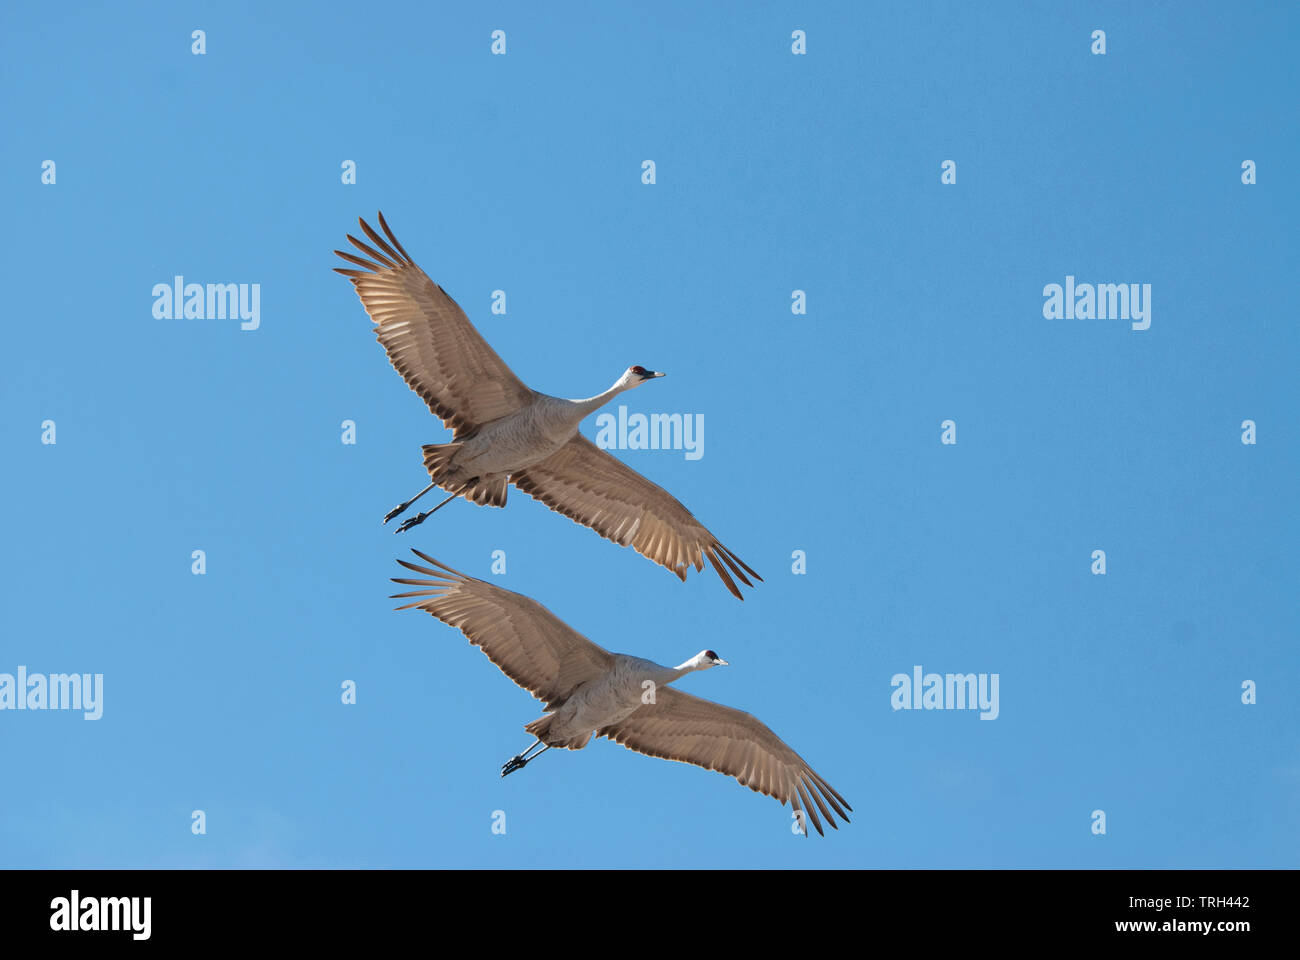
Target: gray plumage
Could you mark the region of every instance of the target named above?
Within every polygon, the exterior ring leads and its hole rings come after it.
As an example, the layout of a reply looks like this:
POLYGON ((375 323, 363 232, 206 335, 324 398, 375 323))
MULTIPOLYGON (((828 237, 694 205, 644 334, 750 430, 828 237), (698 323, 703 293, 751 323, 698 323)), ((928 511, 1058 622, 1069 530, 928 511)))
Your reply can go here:
MULTIPOLYGON (((434 485, 480 505, 505 506, 509 484, 620 545, 628 546, 685 580, 689 567, 701 571, 707 559, 733 596, 743 599, 736 581, 748 587, 761 576, 718 541, 676 498, 579 434, 581 420, 623 392, 663 374, 631 366, 606 392, 574 401, 528 389, 489 346, 452 298, 417 266, 398 241, 380 213, 382 236, 361 219, 360 226, 372 244, 348 234, 349 241, 370 259, 336 249, 338 255, 361 269, 334 268, 350 279, 393 366, 453 433, 453 442, 422 447, 431 485, 390 513, 385 521, 399 514, 434 485)), ((422 521, 431 511, 402 523, 399 532, 422 521)))
POLYGON ((545 703, 546 714, 524 728, 548 748, 583 749, 593 736, 606 737, 640 753, 704 767, 732 776, 744 785, 807 813, 818 833, 823 833, 818 811, 836 829, 835 815, 847 822, 850 805, 791 748, 753 715, 696 697, 667 686, 687 674, 727 663, 708 649, 673 668, 640 658, 611 652, 582 636, 536 601, 456 571, 420 551, 413 551, 426 565, 398 560, 421 578, 394 578, 394 582, 419 588, 394 597, 413 601, 396 609, 419 608, 459 630, 513 681, 545 703))

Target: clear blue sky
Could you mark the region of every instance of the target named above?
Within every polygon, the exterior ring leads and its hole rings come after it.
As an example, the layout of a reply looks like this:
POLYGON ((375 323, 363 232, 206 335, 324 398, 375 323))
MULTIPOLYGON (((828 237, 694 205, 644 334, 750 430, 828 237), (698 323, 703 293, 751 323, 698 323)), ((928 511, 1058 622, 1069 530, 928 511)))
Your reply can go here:
POLYGON ((381 17, 353 4, 6 5, 2 16, 7 307, 2 393, 4 535, 0 671, 103 673, 104 715, 0 711, 0 866, 680 866, 1091 867, 1296 866, 1300 845, 1297 562, 1296 83, 1297 7, 1283 4, 622 4, 387 5, 381 17), (395 537, 379 518, 426 482, 418 445, 448 436, 389 366, 331 252, 376 208, 526 383, 552 394, 590 396, 637 362, 670 374, 626 398, 632 411, 704 414, 706 455, 630 450, 619 455, 674 493, 767 580, 738 604, 708 572, 685 583, 514 491, 505 511, 454 504, 414 532, 395 537), (388 579, 411 545, 486 579, 494 549, 507 553, 502 585, 536 598, 601 645, 673 664, 711 646, 734 665, 686 679, 682 689, 755 712, 854 804, 854 822, 823 840, 792 837, 788 810, 714 773, 638 756, 605 740, 498 778, 540 708, 453 630, 418 612, 393 613, 388 579), (261 329, 245 333, 234 320, 155 320, 151 289, 180 273, 190 281, 261 284, 261 329), (890 709, 893 674, 928 671, 999 674, 1001 715, 890 709), (1043 319, 1044 285, 1077 281, 1152 284, 1152 322, 1043 319), (506 30, 507 55, 490 55, 492 30, 506 30), (807 31, 807 55, 790 53, 792 30, 807 31), (207 836, 191 835, 192 810, 206 811, 207 836), (1092 30, 1106 30, 1107 54, 1090 54, 1092 30), (957 445, 939 443, 943 420, 957 422, 957 445), (340 704, 342 681, 356 681, 358 704, 340 704), (191 54, 191 30, 206 30, 206 55, 191 54), (342 420, 357 422, 357 444, 340 443, 342 420), (494 289, 507 291, 507 315, 490 312, 494 289), (790 312, 794 289, 807 291, 807 315, 790 312), (356 161, 357 184, 340 184, 342 161, 356 161), (940 184, 942 161, 957 163, 957 184, 940 184), (1258 184, 1241 184, 1242 161, 1256 162, 1258 184))

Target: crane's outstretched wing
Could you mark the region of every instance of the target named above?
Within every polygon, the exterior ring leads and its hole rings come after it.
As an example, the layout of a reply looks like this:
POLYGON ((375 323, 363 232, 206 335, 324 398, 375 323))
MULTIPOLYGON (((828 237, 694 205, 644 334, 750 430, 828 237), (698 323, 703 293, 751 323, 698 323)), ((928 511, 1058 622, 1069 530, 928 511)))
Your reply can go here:
POLYGON ((847 823, 851 805, 778 736, 750 714, 662 686, 657 691, 655 703, 642 705, 625 720, 600 729, 596 733, 643 754, 691 764, 727 774, 751 789, 791 804, 793 811, 806 810, 819 834, 825 835, 816 812, 820 810, 830 826, 838 830, 832 811, 847 823))
POLYGON ((396 238, 380 212, 378 219, 387 241, 362 220, 358 223, 379 250, 348 234, 348 241, 373 260, 335 249, 334 253, 363 270, 333 268, 350 279, 368 315, 377 324, 376 335, 395 369, 458 439, 474 428, 521 408, 533 395, 475 329, 459 306, 413 262, 396 238))
POLYGON ((739 599, 744 599, 731 574, 746 586, 753 586, 745 573, 761 581, 761 577, 716 539, 676 498, 582 436, 578 434, 545 460, 511 476, 512 484, 558 512, 592 529, 604 537, 624 546, 632 546, 637 552, 672 571, 684 582, 689 566, 701 571, 706 557, 731 593, 739 599))
POLYGON ((534 600, 455 571, 418 550, 412 551, 431 566, 425 567, 399 559, 399 564, 430 579, 393 578, 393 582, 424 588, 392 598, 423 598, 395 609, 419 608, 460 631, 513 681, 547 704, 548 711, 556 708, 580 684, 604 674, 615 664, 611 653, 579 634, 534 600))

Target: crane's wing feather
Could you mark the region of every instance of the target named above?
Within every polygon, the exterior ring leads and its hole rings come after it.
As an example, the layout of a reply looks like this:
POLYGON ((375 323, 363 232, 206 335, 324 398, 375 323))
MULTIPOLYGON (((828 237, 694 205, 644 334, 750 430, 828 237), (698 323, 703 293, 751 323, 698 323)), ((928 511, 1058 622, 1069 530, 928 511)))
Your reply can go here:
POLYGON ((350 279, 368 315, 376 324, 376 335, 395 369, 458 439, 478 426, 522 408, 533 395, 475 329, 457 303, 408 256, 380 213, 378 219, 386 239, 360 219, 361 228, 376 246, 372 246, 349 234, 347 239, 371 260, 336 249, 341 258, 364 269, 333 268, 350 279))
POLYGON ((602 728, 596 733, 643 754, 691 764, 727 774, 751 789, 778 799, 784 805, 788 800, 794 811, 806 810, 819 834, 824 834, 818 815, 818 809, 832 827, 838 829, 832 812, 848 823, 847 811, 853 810, 846 800, 827 783, 802 758, 764 724, 750 714, 662 686, 656 692, 656 703, 643 705, 623 721, 602 728))
POLYGON ((535 600, 458 572, 419 551, 412 551, 430 566, 426 567, 398 559, 398 563, 428 579, 392 578, 394 582, 422 588, 393 596, 400 599, 421 598, 395 609, 420 608, 461 632, 513 681, 547 704, 548 711, 556 708, 580 684, 606 673, 614 664, 613 655, 571 628, 535 600))
POLYGON ((511 476, 512 483, 550 508, 595 530, 602 536, 624 546, 632 546, 637 552, 677 574, 684 581, 690 565, 701 571, 706 557, 734 597, 743 599, 732 575, 747 587, 752 585, 746 574, 761 581, 761 577, 717 540, 676 498, 579 434, 547 459, 511 476))

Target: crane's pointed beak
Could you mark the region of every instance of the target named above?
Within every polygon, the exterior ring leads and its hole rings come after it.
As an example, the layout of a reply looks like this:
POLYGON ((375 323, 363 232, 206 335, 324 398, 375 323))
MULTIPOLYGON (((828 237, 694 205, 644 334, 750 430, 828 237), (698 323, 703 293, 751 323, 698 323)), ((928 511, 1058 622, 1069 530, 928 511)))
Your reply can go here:
POLYGON ((649 375, 651 379, 652 378, 661 378, 667 375, 663 372, 656 372, 652 371, 649 375))
POLYGON ((714 665, 730 665, 729 662, 720 658, 716 658, 712 661, 714 665))

